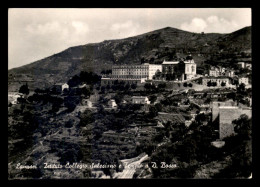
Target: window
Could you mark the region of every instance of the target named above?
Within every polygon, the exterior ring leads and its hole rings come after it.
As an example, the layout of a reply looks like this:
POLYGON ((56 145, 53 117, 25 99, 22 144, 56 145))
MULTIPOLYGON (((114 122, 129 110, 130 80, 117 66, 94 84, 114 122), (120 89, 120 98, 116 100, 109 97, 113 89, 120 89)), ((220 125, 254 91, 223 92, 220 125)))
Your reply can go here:
POLYGON ((195 70, 195 67, 193 65, 192 67, 192 72, 196 71, 195 70))

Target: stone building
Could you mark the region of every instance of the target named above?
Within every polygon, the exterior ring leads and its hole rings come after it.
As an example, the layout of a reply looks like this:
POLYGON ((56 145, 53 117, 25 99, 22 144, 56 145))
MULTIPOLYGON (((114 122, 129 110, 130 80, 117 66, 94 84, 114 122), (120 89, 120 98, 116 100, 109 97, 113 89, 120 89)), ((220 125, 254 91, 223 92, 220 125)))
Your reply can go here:
POLYGON ((150 102, 148 98, 149 97, 143 96, 133 96, 132 99, 132 103, 135 104, 150 104, 150 102))
POLYGON ((252 117, 252 113, 251 108, 241 108, 234 106, 223 106, 219 107, 219 138, 222 139, 229 136, 233 135, 235 133, 234 130, 234 126, 232 123, 233 120, 238 119, 242 114, 246 114, 250 119, 252 117))
POLYGON ((215 69, 210 69, 209 72, 209 76, 215 77, 219 76, 219 71, 215 69))
POLYGON ((206 86, 208 85, 208 82, 212 82, 211 83, 215 82, 216 84, 216 86, 221 86, 222 81, 224 84, 225 82, 225 86, 229 86, 231 82, 229 77, 221 76, 223 77, 203 77, 202 80, 202 84, 206 86))
POLYGON ((116 108, 117 106, 117 105, 114 99, 112 99, 108 101, 108 106, 111 108, 116 108))
POLYGON ((154 75, 155 75, 157 71, 162 71, 162 65, 160 64, 152 64, 144 63, 146 64, 134 65, 117 65, 112 67, 112 77, 110 78, 125 79, 152 79, 154 75))
POLYGON ((229 101, 231 102, 214 102, 211 104, 212 110, 212 121, 218 120, 219 126, 219 138, 222 139, 226 137, 231 136, 235 133, 234 130, 234 126, 232 123, 233 120, 238 119, 242 114, 246 114, 250 119, 252 116, 252 109, 248 107, 240 107, 235 104, 236 103, 229 101))
POLYGON ((245 68, 245 62, 239 62, 237 63, 240 68, 245 68))
POLYGON ((232 100, 227 100, 229 101, 223 102, 215 101, 210 103, 210 107, 212 110, 212 121, 214 121, 218 118, 216 117, 219 117, 219 107, 224 106, 237 106, 237 102, 235 102, 232 100))
POLYGON ((247 77, 239 77, 238 80, 239 85, 240 84, 244 83, 242 84, 248 85, 249 83, 249 81, 247 77))
POLYGON ((188 56, 185 61, 164 61, 162 64, 162 74, 167 78, 165 79, 178 80, 188 80, 194 78, 196 75, 196 64, 192 58, 191 56, 188 56))

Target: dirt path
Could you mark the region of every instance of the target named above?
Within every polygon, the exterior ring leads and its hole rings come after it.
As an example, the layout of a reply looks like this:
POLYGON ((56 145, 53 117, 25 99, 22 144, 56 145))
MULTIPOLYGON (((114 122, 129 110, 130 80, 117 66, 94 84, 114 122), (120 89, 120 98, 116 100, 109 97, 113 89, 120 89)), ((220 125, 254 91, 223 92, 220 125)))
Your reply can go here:
POLYGON ((139 168, 141 163, 148 158, 148 155, 146 154, 142 154, 137 157, 130 159, 121 160, 124 166, 124 170, 121 172, 115 173, 113 177, 114 178, 131 179, 133 178, 134 173, 135 173, 137 168, 139 168))

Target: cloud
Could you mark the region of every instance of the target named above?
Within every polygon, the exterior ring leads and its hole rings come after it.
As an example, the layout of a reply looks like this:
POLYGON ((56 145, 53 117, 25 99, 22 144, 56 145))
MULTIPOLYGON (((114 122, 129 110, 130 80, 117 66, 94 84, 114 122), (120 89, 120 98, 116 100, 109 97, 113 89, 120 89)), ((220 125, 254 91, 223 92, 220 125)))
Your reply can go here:
POLYGON ((238 24, 233 20, 229 21, 229 20, 223 18, 219 18, 218 16, 213 15, 206 18, 207 19, 197 18, 193 18, 189 23, 187 22, 183 22, 185 23, 181 24, 181 29, 193 32, 201 32, 214 33, 212 32, 219 33, 229 33, 234 31, 240 28, 238 24))
POLYGON ((207 25, 206 21, 202 20, 204 19, 198 18, 193 18, 191 22, 190 23, 186 23, 186 22, 181 25, 181 29, 194 32, 200 32, 204 31, 207 27, 207 25))
POLYGON ((72 21, 72 25, 76 31, 76 33, 81 35, 82 34, 86 34, 89 30, 89 28, 87 24, 83 22, 79 21, 72 21))
POLYGON ((121 23, 123 22, 119 23, 115 23, 110 26, 110 30, 113 34, 113 35, 117 36, 117 38, 127 37, 132 36, 139 34, 140 30, 140 25, 137 23, 132 22, 134 21, 129 20, 128 21, 121 23))

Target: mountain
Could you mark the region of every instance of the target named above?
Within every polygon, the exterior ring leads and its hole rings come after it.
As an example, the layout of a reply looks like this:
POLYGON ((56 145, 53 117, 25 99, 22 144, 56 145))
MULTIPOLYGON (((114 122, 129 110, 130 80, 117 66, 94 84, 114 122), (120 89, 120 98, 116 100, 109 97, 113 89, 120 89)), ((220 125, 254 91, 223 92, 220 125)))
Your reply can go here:
POLYGON ((246 27, 237 31, 228 34, 208 33, 195 33, 184 31, 169 27, 157 30, 136 36, 123 39, 111 40, 106 40, 100 43, 94 43, 72 47, 69 48, 61 52, 21 67, 12 69, 8 71, 9 91, 17 90, 18 86, 27 81, 29 85, 34 88, 39 87, 41 88, 49 86, 56 82, 66 82, 69 78, 83 70, 99 73, 103 70, 110 69, 113 64, 138 64, 146 62, 153 63, 160 63, 164 60, 171 60, 185 56, 190 53, 193 55, 195 61, 198 65, 202 62, 208 59, 213 55, 221 53, 232 54, 234 53, 251 52, 251 27, 246 27))

